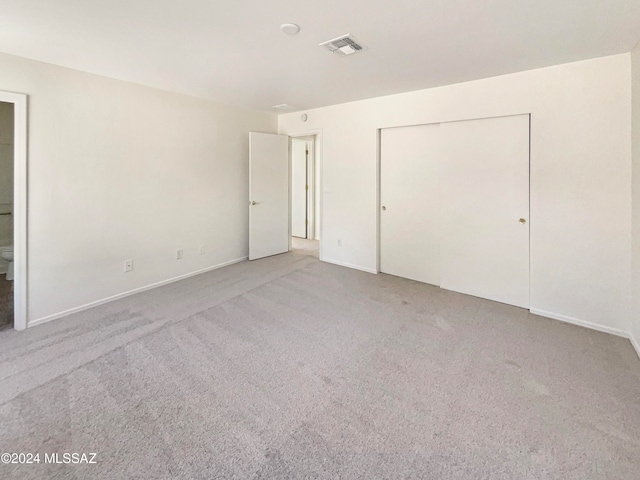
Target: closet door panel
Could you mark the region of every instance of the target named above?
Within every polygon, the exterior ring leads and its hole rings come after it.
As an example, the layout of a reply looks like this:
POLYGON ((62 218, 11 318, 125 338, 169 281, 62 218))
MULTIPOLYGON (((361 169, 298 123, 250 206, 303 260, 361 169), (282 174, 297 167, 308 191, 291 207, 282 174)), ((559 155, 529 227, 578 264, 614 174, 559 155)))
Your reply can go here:
POLYGON ((438 174, 439 152, 439 124, 384 129, 381 131, 380 196, 380 268, 381 272, 403 277, 435 285, 440 283, 439 183, 438 174))
POLYGON ((440 207, 441 257, 440 284, 443 288, 526 308, 529 308, 529 114, 505 117, 445 123, 440 125, 441 153, 440 172, 441 192, 440 207))

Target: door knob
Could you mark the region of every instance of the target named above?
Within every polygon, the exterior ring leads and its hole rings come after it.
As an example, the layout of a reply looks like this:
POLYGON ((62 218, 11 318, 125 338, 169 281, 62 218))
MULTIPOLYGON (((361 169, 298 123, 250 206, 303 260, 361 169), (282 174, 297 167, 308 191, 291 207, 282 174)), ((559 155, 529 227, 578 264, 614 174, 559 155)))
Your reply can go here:
POLYGON ((386 211, 386 206, 382 206, 382 210, 385 211, 386 211))
POLYGON ((519 221, 520 224, 526 224, 526 220, 524 218, 520 218, 519 221))
POLYGON ((261 202, 251 201, 250 200, 250 205, 256 205, 260 203, 261 202))

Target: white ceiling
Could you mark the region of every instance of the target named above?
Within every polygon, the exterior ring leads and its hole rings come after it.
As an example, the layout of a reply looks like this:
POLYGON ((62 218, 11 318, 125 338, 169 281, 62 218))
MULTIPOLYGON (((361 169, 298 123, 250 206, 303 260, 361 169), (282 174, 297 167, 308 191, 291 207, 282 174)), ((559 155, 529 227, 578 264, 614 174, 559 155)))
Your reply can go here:
POLYGON ((246 107, 272 111, 271 105, 286 103, 305 109, 494 76, 518 71, 630 51, 640 39, 640 0, 212 0, 0 0, 0 51, 112 77, 246 107), (370 50, 346 58, 327 52, 317 44, 350 32, 370 50), (299 35, 287 36, 279 30, 280 23, 293 22, 302 27, 299 35))

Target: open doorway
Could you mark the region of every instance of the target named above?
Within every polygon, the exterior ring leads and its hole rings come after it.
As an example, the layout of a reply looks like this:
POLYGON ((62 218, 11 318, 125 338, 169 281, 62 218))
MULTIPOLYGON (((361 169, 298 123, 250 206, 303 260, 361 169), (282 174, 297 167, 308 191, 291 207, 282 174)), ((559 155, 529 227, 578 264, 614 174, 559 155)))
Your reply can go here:
POLYGON ((14 307, 14 261, 13 252, 14 238, 13 234, 14 174, 14 103, 0 102, 0 255, 0 330, 13 327, 14 307))
POLYGON ((295 253, 319 257, 320 224, 319 219, 319 168, 316 135, 310 135, 306 136, 291 136, 291 191, 291 248, 295 253))
POLYGON ((12 327, 16 330, 24 330, 27 326, 28 313, 27 308, 27 95, 0 91, 0 263, 0 330, 12 327))
POLYGON ((287 252, 312 256, 323 260, 321 237, 322 219, 321 192, 321 178, 322 130, 317 130, 288 135, 256 132, 249 132, 249 261, 287 252))

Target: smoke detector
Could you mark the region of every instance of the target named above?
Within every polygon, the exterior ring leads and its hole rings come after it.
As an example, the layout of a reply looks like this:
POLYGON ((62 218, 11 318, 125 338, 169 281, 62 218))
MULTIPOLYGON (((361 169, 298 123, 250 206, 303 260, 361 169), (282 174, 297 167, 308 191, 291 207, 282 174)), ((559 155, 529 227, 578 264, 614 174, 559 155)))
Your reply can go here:
POLYGON ((353 36, 348 34, 322 43, 318 46, 324 47, 333 53, 343 56, 351 55, 368 49, 368 48, 357 42, 353 36))
POLYGON ((300 31, 300 27, 298 25, 291 23, 285 23, 280 26, 281 31, 286 34, 290 35, 294 35, 298 33, 300 31))

